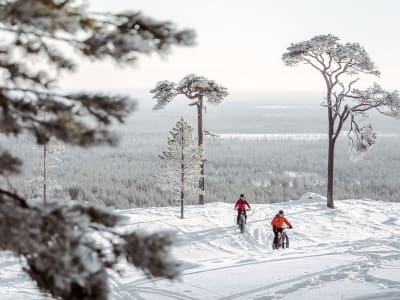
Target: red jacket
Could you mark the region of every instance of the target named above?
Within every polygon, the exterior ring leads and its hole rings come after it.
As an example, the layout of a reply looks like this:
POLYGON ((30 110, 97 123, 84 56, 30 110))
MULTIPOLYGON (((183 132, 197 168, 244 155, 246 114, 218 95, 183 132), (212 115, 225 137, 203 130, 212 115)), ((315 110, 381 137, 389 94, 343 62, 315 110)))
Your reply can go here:
POLYGON ((278 215, 276 215, 273 219, 271 223, 272 226, 276 226, 278 228, 282 228, 284 225, 285 224, 289 226, 290 227, 292 227, 289 221, 284 217, 282 217, 278 215))
POLYGON ((249 209, 251 208, 247 200, 238 199, 240 200, 237 200, 235 205, 235 209, 244 210, 246 209, 246 205, 249 209))

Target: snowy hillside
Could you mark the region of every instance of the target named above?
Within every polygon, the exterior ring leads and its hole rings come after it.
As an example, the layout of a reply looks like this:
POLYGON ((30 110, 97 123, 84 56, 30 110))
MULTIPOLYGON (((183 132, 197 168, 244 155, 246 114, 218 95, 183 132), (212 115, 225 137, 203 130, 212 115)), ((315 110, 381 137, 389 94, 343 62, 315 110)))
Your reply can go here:
MULTIPOLYGON (((241 235, 234 224, 233 204, 211 203, 203 207, 191 206, 186 208, 184 221, 176 218, 179 214, 178 208, 133 209, 120 212, 127 217, 126 226, 150 231, 164 229, 177 231, 178 243, 174 251, 175 256, 184 261, 183 277, 180 281, 172 282, 165 280, 150 280, 141 273, 130 269, 120 278, 114 275, 111 283, 113 299, 296 299, 400 299, 400 239, 398 232, 400 225, 400 204, 362 200, 337 201, 335 210, 327 209, 324 199, 314 195, 309 195, 300 200, 281 204, 255 205, 249 213, 247 232, 241 235), (289 231, 291 249, 271 251, 272 235, 269 222, 279 208, 285 210, 287 217, 295 227, 289 231)), ((19 269, 16 261, 3 253, 0 260, 0 299, 42 299, 19 269)))

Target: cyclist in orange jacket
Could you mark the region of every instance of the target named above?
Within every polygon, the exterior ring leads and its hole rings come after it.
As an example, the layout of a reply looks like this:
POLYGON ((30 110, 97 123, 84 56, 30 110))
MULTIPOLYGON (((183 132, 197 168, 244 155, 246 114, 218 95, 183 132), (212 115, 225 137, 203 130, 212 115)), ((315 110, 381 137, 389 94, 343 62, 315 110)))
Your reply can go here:
POLYGON ((290 228, 292 228, 292 226, 288 220, 284 217, 284 213, 283 210, 279 210, 278 214, 274 217, 271 223, 272 227, 273 225, 274 239, 274 245, 278 246, 278 232, 282 232, 285 224, 290 228))

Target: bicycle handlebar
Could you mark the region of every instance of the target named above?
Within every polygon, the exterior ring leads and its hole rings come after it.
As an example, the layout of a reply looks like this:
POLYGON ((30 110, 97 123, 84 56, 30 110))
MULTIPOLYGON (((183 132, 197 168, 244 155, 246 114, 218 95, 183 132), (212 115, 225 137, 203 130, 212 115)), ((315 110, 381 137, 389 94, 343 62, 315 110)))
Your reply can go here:
MULTIPOLYGON (((284 226, 286 227, 281 227, 281 229, 293 229, 293 225, 292 227, 284 226)), ((273 227, 274 227, 274 226, 273 225, 273 227)))

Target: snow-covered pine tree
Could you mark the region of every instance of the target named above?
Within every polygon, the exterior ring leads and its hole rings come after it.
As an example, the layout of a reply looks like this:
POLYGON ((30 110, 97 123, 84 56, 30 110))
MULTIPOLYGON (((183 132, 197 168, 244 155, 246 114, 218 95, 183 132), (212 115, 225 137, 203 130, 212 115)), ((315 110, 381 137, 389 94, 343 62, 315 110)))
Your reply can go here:
POLYGON ((197 107, 198 131, 198 145, 202 152, 202 155, 200 167, 199 190, 199 204, 205 204, 205 159, 204 137, 203 114, 205 108, 204 99, 207 99, 209 104, 219 104, 228 94, 226 88, 218 84, 214 81, 194 74, 186 75, 178 84, 166 80, 158 82, 155 87, 150 92, 154 94, 153 98, 154 98, 158 101, 152 110, 161 110, 177 96, 182 95, 193 101, 188 105, 197 107))
MULTIPOLYGON (((65 151, 65 147, 63 143, 56 139, 52 138, 48 143, 43 146, 44 147, 43 151, 45 155, 46 152, 46 156, 47 162, 44 158, 44 167, 47 167, 46 175, 53 183, 53 185, 56 185, 57 183, 53 176, 54 172, 57 168, 60 168, 60 164, 62 163, 62 155, 65 151)), ((56 186, 52 186, 49 190, 51 191, 51 190, 55 191, 57 190, 56 186)))
POLYGON ((334 168, 334 152, 337 139, 340 135, 347 119, 350 123, 348 134, 350 141, 357 151, 365 151, 375 143, 376 136, 371 125, 361 126, 360 121, 369 110, 375 109, 379 112, 391 116, 400 116, 400 100, 398 91, 391 92, 385 91, 377 83, 365 90, 355 89, 354 85, 359 81, 362 74, 378 76, 380 73, 364 48, 359 43, 340 43, 336 36, 329 34, 316 36, 307 41, 302 41, 291 45, 282 56, 284 63, 289 66, 295 66, 301 64, 309 65, 321 74, 326 91, 322 106, 326 107, 328 114, 328 156, 327 207, 334 208, 333 190, 334 168))
MULTIPOLYGON (((70 144, 89 146, 101 143, 115 144, 116 139, 107 128, 110 124, 123 122, 135 106, 128 96, 86 92, 69 93, 59 90, 56 85, 61 73, 75 71, 79 65, 73 57, 96 61, 111 60, 122 65, 134 64, 140 54, 167 53, 173 45, 193 46, 194 34, 193 30, 177 30, 173 23, 155 20, 135 11, 116 13, 90 12, 81 1, 69 0, 0 0, 0 126, 2 134, 18 136, 22 133, 32 134, 39 145, 44 145, 53 137, 70 144), (41 112, 47 116, 44 121, 40 116, 41 112), (74 57, 67 53, 75 53, 74 57)), ((175 278, 178 272, 176 263, 169 258, 169 248, 173 241, 171 235, 166 233, 145 234, 132 232, 122 234, 112 229, 119 224, 119 217, 109 212, 95 207, 78 204, 49 203, 33 205, 18 195, 18 190, 0 185, 0 249, 14 252, 18 256, 26 257, 24 269, 41 289, 57 298, 66 299, 88 299, 104 300, 108 298, 107 269, 113 269, 122 258, 151 275, 175 278), (99 243, 96 237, 101 236, 103 242, 99 243)), ((0 177, 18 173, 22 161, 0 146, 0 177)))
POLYGON ((182 116, 174 128, 170 131, 171 137, 168 138, 168 147, 160 157, 164 172, 162 173, 162 177, 160 178, 161 188, 168 190, 179 196, 181 211, 181 219, 184 219, 184 202, 186 194, 197 189, 199 180, 199 171, 201 160, 201 153, 196 141, 193 137, 193 129, 188 122, 187 123, 182 116))
POLYGON ((28 199, 38 199, 40 196, 44 203, 46 203, 49 196, 50 195, 54 196, 57 190, 57 181, 53 175, 55 170, 59 168, 62 160, 61 157, 62 154, 65 150, 65 146, 58 140, 52 137, 46 144, 42 145, 34 145, 32 155, 36 155, 41 156, 41 162, 40 166, 41 170, 41 175, 34 176, 27 181, 27 183, 30 187, 30 196, 28 196, 28 199))

